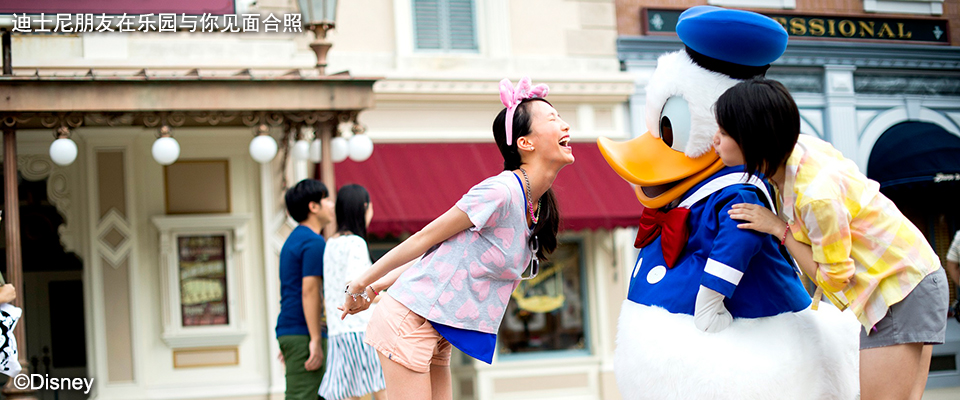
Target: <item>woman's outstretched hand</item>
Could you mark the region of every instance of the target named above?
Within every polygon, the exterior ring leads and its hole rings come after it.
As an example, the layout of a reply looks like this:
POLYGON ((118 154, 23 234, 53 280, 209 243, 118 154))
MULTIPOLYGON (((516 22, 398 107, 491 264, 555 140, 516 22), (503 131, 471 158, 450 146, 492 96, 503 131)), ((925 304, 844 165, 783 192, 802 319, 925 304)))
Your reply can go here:
POLYGON ((341 319, 343 319, 347 316, 361 312, 369 308, 375 296, 373 289, 369 286, 362 286, 352 283, 347 285, 345 292, 345 303, 337 309, 343 312, 341 319))
POLYGON ((746 221, 736 226, 741 229, 749 229, 779 237, 785 231, 786 223, 776 216, 772 211, 765 207, 756 204, 746 203, 740 203, 732 206, 731 210, 728 211, 730 217, 735 220, 746 221))

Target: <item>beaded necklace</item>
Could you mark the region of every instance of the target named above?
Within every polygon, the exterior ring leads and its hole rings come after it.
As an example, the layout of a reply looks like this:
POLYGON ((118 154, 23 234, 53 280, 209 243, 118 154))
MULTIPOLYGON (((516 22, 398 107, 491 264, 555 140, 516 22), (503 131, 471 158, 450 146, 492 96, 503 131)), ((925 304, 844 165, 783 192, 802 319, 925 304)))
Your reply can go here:
POLYGON ((526 184, 526 190, 527 194, 526 198, 528 211, 531 217, 532 224, 537 224, 538 220, 538 216, 540 208, 541 203, 539 198, 535 214, 531 198, 531 187, 528 176, 525 170, 521 166, 519 169, 523 176, 526 184))

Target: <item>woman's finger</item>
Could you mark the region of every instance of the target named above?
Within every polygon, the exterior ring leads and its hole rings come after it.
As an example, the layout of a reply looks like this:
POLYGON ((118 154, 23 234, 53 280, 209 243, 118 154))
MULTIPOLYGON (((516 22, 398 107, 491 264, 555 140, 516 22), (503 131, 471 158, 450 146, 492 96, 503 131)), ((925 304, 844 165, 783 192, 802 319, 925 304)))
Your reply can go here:
POLYGON ((742 213, 731 213, 730 216, 731 219, 741 220, 745 220, 751 222, 755 222, 755 218, 750 214, 742 213))

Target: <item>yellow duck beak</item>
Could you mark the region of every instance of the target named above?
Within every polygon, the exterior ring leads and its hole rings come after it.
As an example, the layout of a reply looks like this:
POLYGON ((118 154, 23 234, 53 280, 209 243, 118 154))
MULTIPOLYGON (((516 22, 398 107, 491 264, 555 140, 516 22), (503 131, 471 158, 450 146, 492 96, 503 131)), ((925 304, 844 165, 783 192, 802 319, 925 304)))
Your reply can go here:
POLYGON ((718 155, 712 151, 708 152, 697 158, 689 158, 683 152, 672 149, 662 140, 647 132, 636 138, 623 142, 616 142, 602 137, 598 138, 598 146, 605 159, 617 174, 636 186, 635 191, 640 203, 649 208, 661 208, 678 198, 695 185, 725 167, 718 155))

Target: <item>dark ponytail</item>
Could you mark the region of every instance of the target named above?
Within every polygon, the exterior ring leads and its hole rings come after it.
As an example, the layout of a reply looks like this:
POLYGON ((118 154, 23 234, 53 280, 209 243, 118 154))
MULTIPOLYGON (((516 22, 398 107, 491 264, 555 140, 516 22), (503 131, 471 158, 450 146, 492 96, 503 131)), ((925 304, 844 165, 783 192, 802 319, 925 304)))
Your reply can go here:
POLYGON ((541 197, 541 201, 538 221, 532 233, 532 237, 537 237, 540 248, 536 256, 541 260, 548 260, 547 255, 553 252, 557 246, 557 238, 560 222, 559 208, 555 195, 551 187, 541 197))
MULTIPOLYGON (((523 100, 518 106, 514 114, 513 129, 513 140, 510 146, 506 144, 505 122, 506 118, 506 108, 497 115, 493 124, 494 138, 504 160, 504 171, 511 171, 521 168, 521 159, 517 144, 517 139, 530 133, 531 122, 530 103, 534 101, 541 101, 550 104, 546 99, 538 98, 523 100)), ((538 240, 539 248, 536 256, 541 260, 548 260, 547 255, 553 252, 557 246, 557 238, 560 222, 559 208, 552 187, 540 197, 539 219, 534 228, 530 240, 538 240)))

